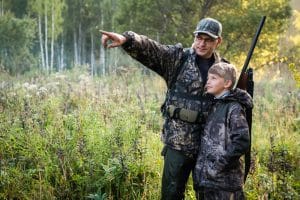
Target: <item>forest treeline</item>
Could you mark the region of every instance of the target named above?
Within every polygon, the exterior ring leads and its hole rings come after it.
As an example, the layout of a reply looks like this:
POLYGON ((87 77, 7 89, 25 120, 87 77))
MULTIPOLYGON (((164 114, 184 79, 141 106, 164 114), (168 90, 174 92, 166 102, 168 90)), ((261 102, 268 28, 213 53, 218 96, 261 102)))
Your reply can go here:
MULTIPOLYGON (((91 75, 104 75, 115 71, 117 67, 127 64, 117 51, 105 51, 100 43, 100 29, 122 33, 127 30, 132 30, 138 33, 146 35, 164 44, 174 44, 180 42, 186 47, 190 46, 193 39, 192 33, 199 19, 206 17, 213 17, 222 22, 224 42, 220 49, 221 53, 235 64, 241 66, 245 58, 258 24, 262 16, 267 16, 266 23, 261 35, 253 60, 255 67, 262 67, 267 64, 277 62, 295 63, 299 51, 300 41, 286 37, 285 33, 291 28, 291 18, 299 17, 299 13, 293 11, 288 0, 277 0, 271 1, 257 0, 253 1, 247 0, 171 0, 129 0, 125 1, 117 0, 12 0, 8 1, 0 0, 0 68, 12 74, 22 74, 34 69, 48 73, 65 70, 81 65, 87 65, 91 75)), ((292 24, 296 31, 300 29, 299 24, 292 24)))

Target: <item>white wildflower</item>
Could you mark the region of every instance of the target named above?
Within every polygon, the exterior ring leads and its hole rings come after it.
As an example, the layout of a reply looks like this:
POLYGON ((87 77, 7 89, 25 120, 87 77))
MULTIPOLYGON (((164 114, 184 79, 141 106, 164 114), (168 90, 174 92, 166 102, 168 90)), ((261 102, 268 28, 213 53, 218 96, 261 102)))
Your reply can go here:
POLYGON ((57 73, 55 76, 55 78, 61 80, 65 80, 66 78, 66 76, 62 74, 57 73))
POLYGON ((23 85, 23 87, 27 90, 34 91, 32 90, 37 90, 38 88, 38 86, 34 84, 31 84, 27 82, 26 81, 23 85))
POLYGON ((26 81, 23 85, 24 88, 27 89, 28 89, 28 88, 30 84, 27 82, 26 81))
POLYGON ((44 87, 40 87, 37 92, 36 95, 41 97, 45 97, 47 94, 48 90, 44 87))
POLYGON ((37 90, 38 88, 38 86, 34 84, 32 84, 27 88, 30 90, 37 90))

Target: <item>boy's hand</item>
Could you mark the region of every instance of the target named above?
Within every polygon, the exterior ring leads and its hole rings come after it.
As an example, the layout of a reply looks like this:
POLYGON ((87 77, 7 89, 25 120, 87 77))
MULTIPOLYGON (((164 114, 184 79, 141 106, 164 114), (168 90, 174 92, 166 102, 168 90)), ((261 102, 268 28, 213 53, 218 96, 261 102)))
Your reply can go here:
POLYGON ((120 46, 125 43, 127 39, 126 38, 126 37, 120 34, 112 32, 108 32, 101 30, 99 31, 102 33, 102 37, 101 42, 102 40, 102 45, 106 48, 111 48, 120 46), (108 42, 109 40, 113 42, 112 43, 108 45, 108 42))

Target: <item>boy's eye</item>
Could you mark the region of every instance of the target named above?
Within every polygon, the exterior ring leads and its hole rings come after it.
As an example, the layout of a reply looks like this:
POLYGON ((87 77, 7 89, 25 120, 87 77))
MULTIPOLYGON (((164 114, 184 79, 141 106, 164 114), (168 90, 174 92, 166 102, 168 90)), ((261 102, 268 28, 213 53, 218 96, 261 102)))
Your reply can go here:
POLYGON ((213 80, 217 78, 214 76, 209 76, 209 79, 213 80))

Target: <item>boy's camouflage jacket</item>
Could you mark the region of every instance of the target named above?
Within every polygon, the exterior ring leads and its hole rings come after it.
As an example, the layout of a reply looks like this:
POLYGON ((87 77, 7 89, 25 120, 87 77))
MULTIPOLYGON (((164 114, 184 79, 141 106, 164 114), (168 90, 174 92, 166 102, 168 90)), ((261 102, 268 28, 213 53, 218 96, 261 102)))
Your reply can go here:
MULTIPOLYGON (((163 45, 144 36, 129 31, 122 34, 127 38, 127 42, 123 45, 123 49, 132 57, 140 62, 144 65, 158 74, 166 81, 168 89, 165 106, 173 105, 177 107, 195 111, 200 111, 207 107, 201 100, 204 89, 204 85, 200 71, 195 61, 196 55, 192 48, 184 49, 181 44, 171 45, 163 45), (172 80, 175 75, 178 67, 182 68, 173 86, 172 84, 172 80), (184 60, 183 58, 184 54, 188 56, 184 60)), ((203 127, 200 123, 191 123, 165 116, 165 121, 162 133, 162 139, 165 145, 169 146, 171 148, 185 152, 188 155, 196 155, 199 149, 200 140, 200 134, 203 127)), ((220 62, 221 58, 214 52, 214 62, 220 62)))
POLYGON ((207 119, 203 133, 201 136, 201 143, 194 174, 194 183, 196 188, 203 187, 208 187, 230 191, 234 191, 242 189, 243 185, 243 174, 242 163, 240 158, 247 150, 249 146, 249 130, 245 115, 244 108, 252 108, 253 105, 251 96, 247 92, 237 89, 222 99, 218 99, 213 107, 207 119))

